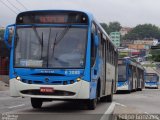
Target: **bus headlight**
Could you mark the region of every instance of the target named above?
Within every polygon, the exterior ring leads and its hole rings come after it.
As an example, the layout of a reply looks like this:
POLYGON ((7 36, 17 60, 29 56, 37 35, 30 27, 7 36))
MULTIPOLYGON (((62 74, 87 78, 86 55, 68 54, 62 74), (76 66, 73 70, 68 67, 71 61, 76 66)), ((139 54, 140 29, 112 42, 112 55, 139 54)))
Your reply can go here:
POLYGON ((18 76, 17 75, 16 80, 20 81, 21 79, 22 78, 18 76))
POLYGON ((77 78, 77 80, 76 78, 77 82, 81 81, 81 78, 77 78))

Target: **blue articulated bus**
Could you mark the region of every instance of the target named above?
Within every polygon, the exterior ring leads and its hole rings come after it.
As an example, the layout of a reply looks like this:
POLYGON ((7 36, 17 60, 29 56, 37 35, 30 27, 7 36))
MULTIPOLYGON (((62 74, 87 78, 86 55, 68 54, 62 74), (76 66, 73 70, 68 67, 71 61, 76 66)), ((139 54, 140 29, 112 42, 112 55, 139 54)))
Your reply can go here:
POLYGON ((157 73, 145 73, 145 88, 154 88, 158 89, 159 83, 159 77, 157 73))
POLYGON ((137 91, 135 90, 139 90, 141 91, 144 87, 144 70, 143 66, 139 64, 139 63, 134 60, 130 58, 125 58, 123 59, 119 59, 118 62, 118 77, 117 90, 124 90, 130 92, 134 90, 137 91))
POLYGON ((42 10, 38 11, 29 11, 23 12, 18 15, 16 19, 16 23, 6 27, 4 38, 6 45, 11 49, 10 62, 10 90, 11 96, 16 97, 31 97, 31 103, 33 108, 41 108, 43 102, 55 100, 78 100, 83 101, 87 105, 89 109, 95 109, 97 101, 98 100, 106 101, 111 102, 112 100, 113 94, 116 90, 117 73, 118 61, 117 57, 118 55, 116 47, 112 43, 109 38, 107 34, 100 25, 94 18, 93 15, 87 12, 70 10, 42 10), (10 33, 10 28, 13 28, 14 31, 11 45, 8 41, 10 33))

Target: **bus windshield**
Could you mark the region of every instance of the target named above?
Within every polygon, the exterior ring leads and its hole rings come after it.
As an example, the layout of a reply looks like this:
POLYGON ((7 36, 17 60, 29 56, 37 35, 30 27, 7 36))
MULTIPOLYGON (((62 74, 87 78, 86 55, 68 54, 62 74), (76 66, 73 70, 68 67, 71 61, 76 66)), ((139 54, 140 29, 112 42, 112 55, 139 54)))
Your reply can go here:
POLYGON ((34 27, 17 27, 15 41, 15 67, 24 67, 31 68, 29 67, 36 68, 82 68, 84 67, 85 59, 85 49, 87 38, 87 27, 73 27, 69 26, 61 27, 38 27, 32 26, 34 27))
POLYGON ((145 81, 148 82, 157 82, 158 80, 157 81, 157 76, 151 75, 146 75, 145 77, 145 81))
POLYGON ((126 81, 126 66, 124 65, 120 65, 122 64, 118 65, 118 81, 126 81))

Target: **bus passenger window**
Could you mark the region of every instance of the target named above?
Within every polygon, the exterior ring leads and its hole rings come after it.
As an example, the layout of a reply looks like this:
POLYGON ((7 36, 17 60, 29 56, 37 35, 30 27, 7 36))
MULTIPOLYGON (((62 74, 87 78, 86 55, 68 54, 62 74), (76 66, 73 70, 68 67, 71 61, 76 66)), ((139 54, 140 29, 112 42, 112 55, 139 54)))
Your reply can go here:
POLYGON ((94 35, 95 37, 97 30, 96 32, 96 28, 95 24, 92 24, 92 28, 91 39, 91 66, 93 66, 95 62, 97 49, 94 42, 94 35))
POLYGON ((96 50, 97 52, 96 47, 94 43, 94 35, 92 33, 91 38, 91 66, 93 66, 95 62, 96 56, 96 50))

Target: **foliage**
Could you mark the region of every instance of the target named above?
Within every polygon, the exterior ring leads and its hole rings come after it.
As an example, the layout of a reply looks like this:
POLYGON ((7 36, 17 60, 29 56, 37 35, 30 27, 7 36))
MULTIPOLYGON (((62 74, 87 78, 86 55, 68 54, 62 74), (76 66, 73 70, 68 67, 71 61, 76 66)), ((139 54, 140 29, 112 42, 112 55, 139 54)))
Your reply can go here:
MULTIPOLYGON (((151 58, 153 61, 160 62, 160 49, 151 49, 150 52, 151 56, 152 54, 151 58)), ((159 45, 158 44, 158 46, 159 46, 159 45)), ((157 48, 158 48, 158 47, 157 46, 157 48)))
POLYGON ((156 65, 154 64, 143 64, 144 67, 156 67, 156 65))
POLYGON ((118 58, 123 58, 128 56, 129 55, 123 54, 118 54, 118 58))
POLYGON ((3 40, 4 32, 4 30, 0 30, 0 40, 3 40))
POLYGON ((142 39, 149 38, 153 38, 160 39, 160 30, 157 26, 150 24, 145 24, 141 25, 138 25, 134 28, 127 34, 122 38, 126 40, 128 39, 131 40, 142 39))
POLYGON ((120 31, 121 27, 121 24, 118 22, 110 22, 108 26, 108 33, 110 34, 112 32, 116 32, 120 31))
POLYGON ((110 22, 108 26, 106 23, 101 23, 101 25, 108 34, 110 34, 112 32, 120 31, 121 27, 121 24, 118 22, 110 22))

